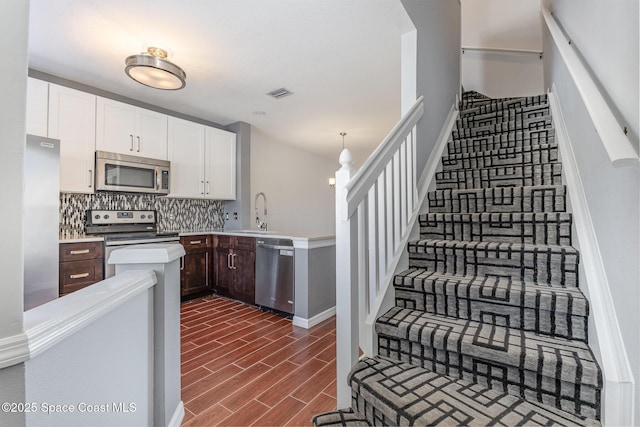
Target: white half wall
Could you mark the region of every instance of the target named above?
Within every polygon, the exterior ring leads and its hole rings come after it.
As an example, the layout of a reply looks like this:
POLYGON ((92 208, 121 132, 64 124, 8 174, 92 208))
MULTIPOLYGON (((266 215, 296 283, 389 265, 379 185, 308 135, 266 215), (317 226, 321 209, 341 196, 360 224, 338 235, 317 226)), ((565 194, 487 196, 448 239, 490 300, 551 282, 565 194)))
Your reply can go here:
MULTIPOLYGON (((542 34, 539 7, 539 0, 462 0, 462 28, 461 35, 462 47, 516 49, 542 51, 542 34)), ((462 84, 465 90, 474 90, 492 97, 524 96, 544 93, 543 74, 543 63, 539 55, 509 52, 476 51, 466 50, 462 57, 462 84)))
MULTIPOLYGON (((268 229, 289 234, 325 233, 330 234, 335 233, 335 189, 329 186, 329 178, 334 176, 335 172, 339 167, 338 158, 340 147, 340 136, 336 135, 335 141, 327 142, 336 144, 336 158, 331 159, 278 142, 260 132, 254 126, 251 137, 251 228, 255 228, 255 194, 262 192, 266 193, 268 204, 268 229)), ((257 204, 262 215, 262 200, 257 204)))

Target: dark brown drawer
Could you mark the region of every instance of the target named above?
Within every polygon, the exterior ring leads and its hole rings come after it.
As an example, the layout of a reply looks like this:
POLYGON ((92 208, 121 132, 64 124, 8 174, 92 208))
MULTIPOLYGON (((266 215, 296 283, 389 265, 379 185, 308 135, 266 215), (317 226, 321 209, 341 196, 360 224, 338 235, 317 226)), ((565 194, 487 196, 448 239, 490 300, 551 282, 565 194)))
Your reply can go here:
POLYGON ((103 242, 99 241, 100 242, 90 242, 68 243, 60 244, 60 250, 59 258, 60 262, 85 260, 98 259, 102 259, 104 255, 103 252, 103 242))
POLYGON ((211 248, 212 235, 195 235, 193 236, 184 236, 180 238, 180 242, 183 246, 186 252, 189 252, 190 249, 196 249, 211 248))
POLYGON ((232 242, 235 249, 238 249, 251 251, 255 251, 255 238, 251 237, 246 237, 234 236, 233 238, 236 242, 232 242))
POLYGON ((59 263, 59 290, 61 296, 93 284, 99 281, 103 280, 103 271, 104 267, 102 258, 98 259, 66 262, 59 263))

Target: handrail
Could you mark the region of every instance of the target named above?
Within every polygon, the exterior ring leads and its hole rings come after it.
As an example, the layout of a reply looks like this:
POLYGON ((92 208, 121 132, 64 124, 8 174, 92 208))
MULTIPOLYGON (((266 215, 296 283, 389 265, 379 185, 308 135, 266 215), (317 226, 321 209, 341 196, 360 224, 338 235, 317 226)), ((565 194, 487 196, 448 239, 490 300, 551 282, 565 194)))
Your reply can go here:
POLYGON ((506 53, 513 54, 537 55, 541 60, 543 56, 543 51, 539 50, 535 50, 515 48, 508 48, 486 47, 480 47, 462 46, 461 50, 463 54, 467 51, 490 52, 506 53))
POLYGON ((354 175, 345 188, 347 195, 348 210, 345 212, 346 216, 351 216, 370 188, 391 159, 407 136, 412 130, 414 125, 424 112, 424 97, 420 96, 401 121, 398 122, 385 138, 364 163, 358 172, 354 175))
POLYGON ((339 161, 342 168, 336 172, 336 352, 337 395, 338 407, 349 406, 351 398, 350 389, 346 381, 349 372, 359 357, 359 350, 368 355, 374 354, 376 350, 375 332, 372 323, 367 321, 373 310, 378 310, 381 295, 386 295, 390 287, 392 272, 397 267, 399 248, 404 245, 413 227, 421 201, 418 196, 418 182, 416 171, 416 125, 424 113, 423 100, 421 96, 408 113, 404 116, 365 162, 361 169, 355 174, 352 168, 353 158, 348 148, 342 151, 339 161))
POLYGON ((585 66, 573 47, 571 40, 567 39, 550 11, 544 5, 541 10, 544 20, 578 90, 589 114, 601 139, 608 156, 614 167, 624 167, 637 165, 639 161, 638 153, 627 136, 624 127, 619 124, 614 114, 585 66))

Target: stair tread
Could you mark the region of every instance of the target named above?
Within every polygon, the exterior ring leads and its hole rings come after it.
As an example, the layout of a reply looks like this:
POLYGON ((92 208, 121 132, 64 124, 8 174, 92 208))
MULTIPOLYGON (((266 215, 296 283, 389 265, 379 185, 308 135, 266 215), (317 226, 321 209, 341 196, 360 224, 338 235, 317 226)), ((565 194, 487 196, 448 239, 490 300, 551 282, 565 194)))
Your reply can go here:
POLYGON ((450 139, 447 143, 447 153, 452 154, 465 152, 488 151, 485 147, 490 146, 494 149, 503 148, 516 147, 524 145, 533 145, 543 143, 554 143, 555 139, 555 128, 547 128, 549 129, 529 130, 520 130, 515 132, 495 134, 483 136, 478 136, 454 140, 450 139))
POLYGON ((549 103, 542 103, 544 104, 529 105, 515 108, 511 108, 486 112, 475 114, 459 115, 456 121, 456 128, 471 127, 480 126, 504 122, 531 118, 550 115, 550 107, 549 103))
POLYGON ((407 340, 440 350, 463 354, 477 361, 483 361, 496 366, 514 366, 520 371, 530 371, 536 374, 583 386, 602 387, 602 374, 593 355, 587 344, 581 341, 548 336, 526 331, 457 318, 432 314, 416 310, 393 307, 376 321, 376 331, 381 335, 407 340))
POLYGON ((441 240, 427 239, 408 242, 409 266, 426 268, 438 272, 459 275, 472 275, 484 277, 502 276, 549 286, 579 286, 577 277, 579 258, 579 253, 573 246, 506 242, 441 240))
POLYGON ((524 281, 516 281, 498 276, 492 277, 464 276, 435 272, 422 268, 413 267, 405 270, 397 274, 394 279, 394 286, 398 288, 411 289, 422 292, 441 293, 448 287, 452 288, 456 294, 471 298, 487 299, 493 301, 497 301, 506 304, 511 301, 525 307, 537 308, 541 305, 540 300, 555 298, 554 310, 558 312, 566 312, 571 311, 584 316, 588 315, 588 301, 580 289, 575 287, 546 286, 524 281), (558 299, 572 300, 570 304, 558 302, 558 299), (434 286, 430 284, 438 281, 446 286, 434 286), (430 283, 426 289, 426 281, 430 283))
POLYGON ((462 153, 442 156, 442 171, 477 169, 482 169, 503 166, 511 166, 540 165, 558 161, 558 148, 557 144, 537 144, 533 145, 520 146, 487 151, 479 151, 468 153, 462 153))
POLYGON ((562 185, 562 163, 555 161, 544 163, 518 163, 463 169, 448 169, 435 173, 436 189, 449 188, 481 188, 532 185, 562 185))
POLYGON ((519 130, 534 130, 550 128, 552 127, 552 120, 550 115, 547 115, 538 117, 516 120, 481 126, 477 126, 468 128, 454 129, 452 131, 451 139, 464 139, 476 136, 495 134, 506 133, 519 130))
POLYGON ((524 186, 462 189, 437 189, 428 193, 429 208, 430 212, 445 213, 516 212, 566 212, 566 189, 564 185, 536 185, 534 186, 524 186))
POLYGON ((485 426, 490 425, 503 426, 526 425, 580 425, 597 426, 601 424, 596 420, 576 416, 556 408, 535 402, 529 402, 519 397, 457 379, 405 363, 393 361, 380 357, 362 359, 354 367, 349 377, 349 381, 354 391, 354 404, 361 406, 357 412, 366 414, 368 423, 379 425, 392 425, 485 426), (364 402, 375 403, 375 410, 364 402))
POLYGON ((572 245, 571 228, 573 220, 572 214, 564 212, 547 213, 521 212, 502 213, 498 212, 483 212, 481 213, 431 213, 419 215, 418 220, 420 228, 420 239, 442 239, 469 241, 486 241, 572 245))

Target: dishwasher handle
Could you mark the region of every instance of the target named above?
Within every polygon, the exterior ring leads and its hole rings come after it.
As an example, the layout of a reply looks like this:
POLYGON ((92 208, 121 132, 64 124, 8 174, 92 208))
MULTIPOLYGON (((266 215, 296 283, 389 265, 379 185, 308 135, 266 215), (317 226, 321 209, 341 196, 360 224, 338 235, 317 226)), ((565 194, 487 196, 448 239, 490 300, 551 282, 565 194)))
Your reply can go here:
POLYGON ((294 247, 290 246, 280 245, 273 245, 269 244, 257 243, 256 246, 258 248, 262 248, 280 250, 284 250, 293 251, 294 247))

